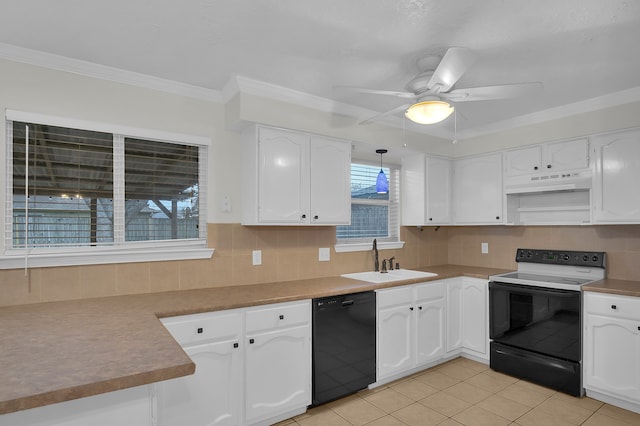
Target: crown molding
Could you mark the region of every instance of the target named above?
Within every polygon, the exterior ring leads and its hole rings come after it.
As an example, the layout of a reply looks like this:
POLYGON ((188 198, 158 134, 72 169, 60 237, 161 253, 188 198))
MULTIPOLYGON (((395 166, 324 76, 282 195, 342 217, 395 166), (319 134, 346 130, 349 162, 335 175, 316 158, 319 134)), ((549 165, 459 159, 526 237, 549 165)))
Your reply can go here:
POLYGON ((16 46, 0 43, 0 58, 22 63, 58 70, 101 79, 188 97, 202 100, 220 103, 222 102, 222 94, 218 91, 139 73, 62 56, 16 46))

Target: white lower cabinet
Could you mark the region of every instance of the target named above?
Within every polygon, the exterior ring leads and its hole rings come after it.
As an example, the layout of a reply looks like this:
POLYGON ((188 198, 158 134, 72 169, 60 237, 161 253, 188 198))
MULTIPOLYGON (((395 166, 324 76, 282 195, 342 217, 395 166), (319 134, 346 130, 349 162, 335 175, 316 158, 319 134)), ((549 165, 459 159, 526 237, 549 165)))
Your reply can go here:
POLYGON ((305 411, 311 400, 311 303, 307 301, 295 302, 169 318, 162 321, 196 364, 196 371, 194 375, 163 382, 156 385, 158 422, 159 426, 190 425, 220 425, 271 424, 305 411))
POLYGON ((468 277, 460 277, 446 280, 447 298, 446 310, 447 314, 446 331, 446 356, 451 356, 461 353, 484 360, 489 360, 488 313, 488 284, 486 280, 468 277))
POLYGON ((382 290, 377 291, 377 377, 378 381, 398 376, 405 372, 417 367, 442 358, 444 351, 444 284, 440 281, 382 290))
POLYGON ((152 403, 150 385, 145 385, 132 388, 64 402, 17 412, 0 415, 0 426, 108 426, 119 425, 152 426, 152 403))
POLYGON ((640 298, 634 297, 584 292, 585 313, 584 354, 584 384, 587 394, 622 407, 640 412, 640 298))

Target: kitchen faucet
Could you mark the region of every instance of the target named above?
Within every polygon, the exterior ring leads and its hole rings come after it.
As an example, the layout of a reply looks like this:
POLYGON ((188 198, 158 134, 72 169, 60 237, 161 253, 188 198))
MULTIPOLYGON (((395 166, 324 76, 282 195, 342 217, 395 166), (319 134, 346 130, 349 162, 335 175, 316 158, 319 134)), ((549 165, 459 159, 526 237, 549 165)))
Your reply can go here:
POLYGON ((392 257, 388 259, 389 265, 389 269, 390 271, 394 270, 394 265, 393 261, 395 260, 395 257, 392 257))
POLYGON ((379 270, 379 259, 378 255, 377 242, 375 238, 373 241, 374 262, 374 272, 378 272, 379 270))

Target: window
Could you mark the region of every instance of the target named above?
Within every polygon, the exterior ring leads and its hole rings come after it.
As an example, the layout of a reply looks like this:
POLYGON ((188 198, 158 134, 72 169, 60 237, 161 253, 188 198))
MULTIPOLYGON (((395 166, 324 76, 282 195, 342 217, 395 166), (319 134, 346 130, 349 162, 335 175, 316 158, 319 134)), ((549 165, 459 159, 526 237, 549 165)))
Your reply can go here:
MULTIPOLYGON (((29 257, 31 266, 44 266, 70 264, 108 263, 122 261, 167 260, 176 258, 171 252, 181 251, 177 258, 209 258, 213 250, 206 249, 206 214, 202 197, 205 192, 207 145, 144 137, 137 129, 91 130, 92 123, 76 122, 77 127, 69 127, 43 121, 11 120, 7 111, 7 155, 8 166, 5 226, 5 248, 4 267, 10 257, 29 257), (57 258, 51 262, 51 254, 63 254, 67 260, 57 258)), ((182 135, 169 135, 178 139, 182 135)), ((107 127, 96 123, 95 127, 107 127)))
MULTIPOLYGON (((399 243, 399 210, 398 206, 399 184, 399 169, 395 168, 383 167, 383 171, 389 180, 389 192, 385 194, 378 194, 375 187, 377 176, 380 170, 380 166, 375 166, 359 163, 351 163, 351 225, 336 226, 336 236, 338 245, 352 245, 354 250, 365 249, 371 249, 371 241, 376 238, 379 243, 399 243)), ((337 247, 336 251, 349 251, 346 247, 337 247)))

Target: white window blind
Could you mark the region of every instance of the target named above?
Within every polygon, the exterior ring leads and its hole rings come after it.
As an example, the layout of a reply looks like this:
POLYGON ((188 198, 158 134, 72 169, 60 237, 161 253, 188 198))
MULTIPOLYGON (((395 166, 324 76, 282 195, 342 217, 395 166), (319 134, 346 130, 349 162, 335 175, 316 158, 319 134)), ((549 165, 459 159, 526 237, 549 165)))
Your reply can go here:
MULTIPOLYGON (((84 258, 99 253, 100 246, 112 254, 114 248, 126 248, 128 255, 138 251, 146 256, 143 260, 165 260, 176 258, 203 258, 213 250, 199 250, 206 247, 206 211, 203 196, 206 192, 207 146, 127 136, 113 132, 94 131, 85 123, 76 128, 7 119, 7 168, 5 238, 5 255, 50 255, 56 253, 79 254, 84 258), (175 249, 180 251, 177 257, 168 254, 175 249), (158 249, 151 254, 149 243, 158 249)), ((79 264, 110 263, 110 260, 91 260, 81 260, 79 264)), ((48 261, 47 266, 54 264, 77 264, 48 261)), ((124 257, 122 249, 119 259, 124 257)))
POLYGON ((377 176, 380 170, 380 166, 358 163, 351 163, 351 225, 336 226, 336 236, 338 244, 370 243, 375 238, 380 242, 399 242, 399 169, 394 167, 383 167, 383 170, 389 181, 389 192, 385 194, 378 194, 375 187, 377 176))

